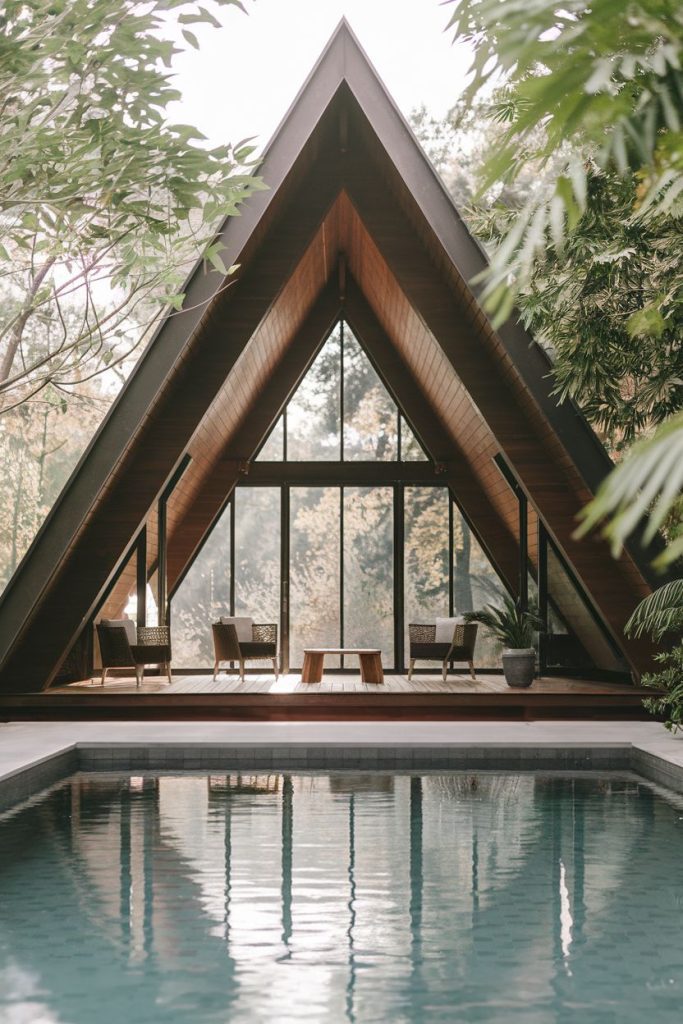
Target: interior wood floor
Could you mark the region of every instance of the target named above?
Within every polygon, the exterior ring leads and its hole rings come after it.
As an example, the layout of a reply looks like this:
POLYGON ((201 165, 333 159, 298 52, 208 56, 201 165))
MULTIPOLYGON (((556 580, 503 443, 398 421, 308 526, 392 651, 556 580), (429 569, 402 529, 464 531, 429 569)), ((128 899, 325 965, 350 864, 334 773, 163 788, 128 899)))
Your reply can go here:
MULTIPOLYGON (((51 694, 69 694, 86 693, 94 695, 131 694, 279 694, 332 694, 355 693, 392 694, 498 694, 511 692, 502 674, 478 675, 476 681, 465 675, 451 674, 444 683, 439 675, 414 675, 410 683, 405 675, 386 675, 383 684, 362 683, 358 676, 326 673, 320 683, 303 684, 299 673, 280 676, 276 681, 272 674, 248 675, 243 683, 237 676, 223 673, 214 681, 210 674, 177 676, 171 685, 162 677, 147 677, 140 688, 136 688, 135 678, 108 678, 104 687, 100 685, 99 679, 86 680, 50 690, 51 694)), ((539 694, 616 695, 620 693, 632 695, 641 691, 631 685, 554 677, 542 677, 535 680, 526 692, 539 694)))

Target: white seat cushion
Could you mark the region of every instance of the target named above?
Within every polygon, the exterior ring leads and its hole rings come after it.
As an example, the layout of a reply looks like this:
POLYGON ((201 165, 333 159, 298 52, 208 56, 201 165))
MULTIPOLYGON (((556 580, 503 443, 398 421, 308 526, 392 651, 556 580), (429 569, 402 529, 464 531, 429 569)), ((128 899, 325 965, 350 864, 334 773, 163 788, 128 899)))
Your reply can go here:
POLYGON ((453 617, 436 617, 436 628, 435 643, 452 643, 455 627, 464 623, 464 617, 460 615, 453 617))
POLYGON ((232 617, 221 617, 220 622, 223 624, 235 626, 238 642, 252 642, 252 636, 253 618, 247 617, 234 616, 232 617))

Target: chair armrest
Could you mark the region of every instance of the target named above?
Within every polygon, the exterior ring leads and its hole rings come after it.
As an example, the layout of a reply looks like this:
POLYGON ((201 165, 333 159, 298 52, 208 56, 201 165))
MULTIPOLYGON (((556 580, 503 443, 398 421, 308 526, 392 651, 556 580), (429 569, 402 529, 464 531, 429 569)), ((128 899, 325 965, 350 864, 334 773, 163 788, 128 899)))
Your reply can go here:
POLYGON ((456 626, 454 632, 451 647, 449 654, 456 649, 467 654, 467 658, 472 658, 474 653, 478 629, 478 623, 464 623, 456 626))
POLYGON ((254 623, 252 627, 252 642, 267 643, 277 645, 278 625, 273 623, 262 623, 258 624, 254 623))
POLYGON ((96 627, 98 637, 102 662, 103 667, 127 667, 134 664, 134 657, 125 628, 117 626, 104 626, 98 623, 96 627))
POLYGON ((242 656, 239 643, 237 636, 235 624, 227 624, 218 622, 212 624, 212 629, 215 655, 216 661, 240 661, 242 656))
POLYGON ((137 627, 137 645, 131 645, 137 663, 149 654, 149 661, 171 661, 171 639, 169 627, 163 626, 137 627))
POLYGON ((163 626, 154 626, 146 627, 137 627, 137 645, 161 645, 170 643, 170 631, 169 627, 163 626))
POLYGON ((427 623, 413 623, 408 625, 409 635, 409 639, 411 643, 421 644, 434 643, 436 635, 436 625, 427 623))

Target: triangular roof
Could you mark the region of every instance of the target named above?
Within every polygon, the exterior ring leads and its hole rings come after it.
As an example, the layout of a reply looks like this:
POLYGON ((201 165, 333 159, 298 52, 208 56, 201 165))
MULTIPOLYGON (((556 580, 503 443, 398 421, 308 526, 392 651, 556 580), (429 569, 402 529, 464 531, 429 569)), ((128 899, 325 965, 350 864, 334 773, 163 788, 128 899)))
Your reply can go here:
MULTIPOLYGON (((636 602, 650 591, 645 574, 628 553, 615 562, 603 541, 574 541, 575 517, 612 465, 589 425, 571 403, 556 404, 546 354, 513 319, 494 332, 469 282, 485 265, 485 257, 346 22, 341 22, 266 150, 258 172, 270 187, 248 198, 240 217, 227 219, 220 232, 226 265, 240 264, 227 285, 220 273, 197 267, 187 284, 185 310, 165 317, 0 600, 0 688, 6 692, 32 691, 50 684, 71 647, 121 569, 126 552, 183 458, 192 458, 169 503, 168 584, 173 587, 336 319, 343 312, 415 427, 420 438, 454 492, 502 578, 514 589, 518 528, 516 501, 495 460, 502 457, 541 519, 620 648, 637 669, 647 657, 644 646, 623 640, 622 627, 636 602)), ((529 533, 529 557, 535 559, 535 538, 529 533)))

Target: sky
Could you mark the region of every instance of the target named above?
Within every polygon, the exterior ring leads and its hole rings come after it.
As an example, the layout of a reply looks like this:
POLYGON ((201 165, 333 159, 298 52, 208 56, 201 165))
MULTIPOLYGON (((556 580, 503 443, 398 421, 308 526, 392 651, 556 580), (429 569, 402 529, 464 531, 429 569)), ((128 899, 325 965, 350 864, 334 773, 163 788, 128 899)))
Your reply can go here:
POLYGON ((168 112, 172 120, 197 126, 216 145, 256 136, 259 150, 266 144, 297 93, 342 16, 346 18, 405 117, 422 102, 434 116, 444 116, 463 89, 471 51, 463 44, 453 44, 452 35, 444 32, 452 8, 436 0, 243 0, 248 16, 234 7, 220 8, 218 13, 223 29, 191 26, 200 42, 200 51, 189 50, 175 59, 176 83, 184 98, 168 112))

